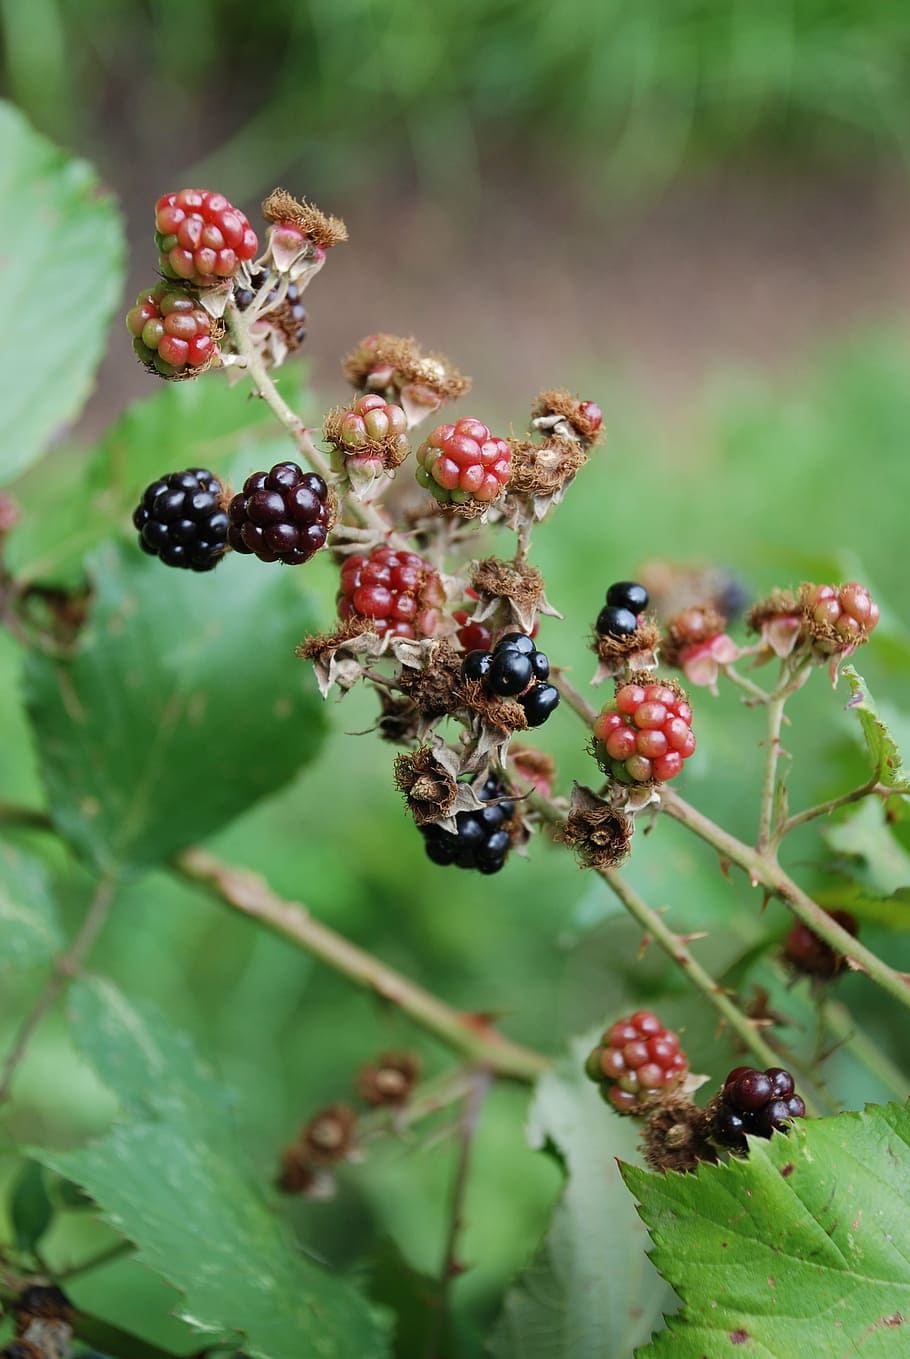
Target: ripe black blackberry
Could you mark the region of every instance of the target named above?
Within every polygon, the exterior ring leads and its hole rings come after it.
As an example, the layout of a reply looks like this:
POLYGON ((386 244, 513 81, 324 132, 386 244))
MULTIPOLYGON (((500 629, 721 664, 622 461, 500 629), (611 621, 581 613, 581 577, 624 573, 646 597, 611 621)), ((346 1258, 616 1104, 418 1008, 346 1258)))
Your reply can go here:
POLYGON ((231 500, 228 511, 230 522, 228 541, 237 552, 256 555, 261 561, 293 565, 305 563, 324 545, 332 520, 332 504, 326 482, 318 474, 304 472, 295 462, 278 463, 267 472, 257 472, 248 477, 241 492, 231 500))
POLYGON ((719 1144, 738 1150, 745 1150, 747 1133, 769 1139, 774 1131, 786 1132, 794 1118, 805 1117, 805 1103, 795 1092, 793 1077, 783 1068, 770 1068, 764 1071, 742 1066, 730 1072, 712 1111, 711 1135, 719 1144))
POLYGON ((477 650, 469 652, 462 664, 462 674, 464 678, 480 681, 489 695, 506 698, 516 698, 524 711, 530 727, 542 725, 558 705, 560 695, 555 687, 547 682, 551 668, 547 656, 536 649, 533 639, 529 635, 519 632, 511 632, 500 638, 491 651, 477 650))
POLYGON ((197 468, 165 475, 148 486, 131 519, 139 534, 139 545, 146 553, 156 556, 167 565, 202 572, 212 570, 225 554, 229 523, 224 507, 225 489, 219 478, 207 469, 197 468))
POLYGON ((622 637, 631 636, 639 627, 639 615, 648 607, 649 595, 644 586, 636 582, 620 581, 610 586, 607 592, 605 607, 600 611, 595 626, 596 632, 603 636, 622 637))
POLYGON ((444 866, 453 864, 463 869, 474 869, 486 875, 501 871, 511 845, 511 836, 505 825, 514 815, 514 802, 505 797, 506 790, 490 775, 479 792, 480 799, 488 802, 498 798, 505 799, 477 811, 458 813, 456 817, 457 833, 448 832, 435 823, 421 827, 427 855, 434 863, 444 866))

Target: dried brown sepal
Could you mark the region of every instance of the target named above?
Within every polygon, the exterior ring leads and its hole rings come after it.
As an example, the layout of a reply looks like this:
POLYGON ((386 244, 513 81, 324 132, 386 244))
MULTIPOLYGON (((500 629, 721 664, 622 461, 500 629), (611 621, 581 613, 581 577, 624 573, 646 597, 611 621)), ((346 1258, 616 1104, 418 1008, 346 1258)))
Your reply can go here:
POLYGON ((450 815, 456 803, 458 787, 455 777, 444 765, 431 747, 422 746, 412 753, 399 755, 394 762, 394 777, 396 785, 404 795, 407 806, 417 826, 432 824, 450 815))
POLYGON ((336 630, 330 633, 309 635, 296 649, 295 654, 299 659, 314 660, 323 659, 330 653, 356 637, 372 630, 370 620, 361 616, 355 616, 346 622, 340 622, 336 630))
POLYGON ((75 1315, 74 1305, 59 1286, 51 1284, 46 1285, 32 1284, 23 1289, 12 1305, 17 1334, 22 1335, 33 1321, 58 1321, 71 1324, 75 1315))
POLYGON ((432 352, 424 353, 414 338, 381 333, 364 338, 342 362, 342 370, 347 380, 358 390, 400 390, 405 387, 423 388, 437 396, 439 403, 459 398, 470 390, 471 379, 461 374, 444 354, 432 352))
POLYGON ((407 1052, 385 1052, 374 1060, 363 1065, 356 1078, 356 1089, 361 1098, 372 1107, 399 1107, 407 1102, 417 1081, 421 1067, 420 1059, 414 1054, 407 1052))
MULTIPOLYGON (((660 631, 655 621, 650 617, 645 617, 634 633, 621 637, 605 636, 593 631, 591 648, 598 657, 598 665, 591 683, 599 685, 604 679, 620 676, 630 669, 649 670, 657 667, 657 652, 660 642, 660 631)), ((653 682, 653 677, 649 677, 644 683, 653 682)))
POLYGON ((540 393, 532 404, 532 422, 547 421, 554 418, 557 422, 555 427, 560 434, 559 423, 564 422, 575 436, 589 445, 597 443, 603 435, 602 417, 599 412, 597 418, 593 419, 587 414, 585 409, 590 403, 581 400, 565 389, 551 389, 540 393))
POLYGON ((687 648, 700 644, 724 632, 727 619, 708 601, 704 604, 691 606, 676 613, 667 620, 660 646, 661 660, 672 666, 679 666, 682 652, 687 648))
POLYGON ((472 498, 462 502, 448 501, 433 501, 434 514, 448 518, 460 518, 468 522, 486 516, 492 507, 498 504, 502 496, 498 496, 494 501, 482 501, 472 498))
POLYGON ((420 714, 416 704, 411 698, 394 694, 386 688, 376 687, 380 702, 380 714, 376 724, 381 739, 396 745, 409 745, 419 739, 420 731, 420 714))
POLYGON ((632 818, 599 797, 591 789, 576 783, 573 787, 567 820, 554 838, 574 849, 581 867, 605 870, 619 867, 629 855, 633 826, 632 818))
POLYGON ((526 563, 505 562, 493 557, 479 561, 472 569, 469 584, 478 597, 472 616, 474 622, 483 622, 494 618, 496 625, 505 629, 515 624, 526 633, 532 632, 538 614, 556 617, 562 617, 546 600, 543 576, 537 568, 526 563))
POLYGON ((266 221, 277 224, 289 224, 296 227, 317 245, 326 250, 348 240, 348 231, 343 219, 323 213, 319 208, 305 200, 297 200, 284 188, 275 188, 261 204, 262 214, 266 221))
POLYGON ((380 638, 372 626, 372 620, 359 616, 355 616, 345 622, 340 622, 333 633, 309 635, 296 649, 295 654, 299 659, 312 661, 318 686, 323 697, 327 696, 333 685, 338 684, 342 691, 347 691, 362 677, 364 666, 361 658, 376 658, 384 651, 385 639, 380 638))
POLYGON ((462 655, 448 641, 442 640, 428 647, 424 665, 419 668, 404 665, 397 677, 397 682, 407 697, 414 703, 421 718, 432 722, 457 711, 461 704, 461 671, 462 655))
POLYGON ((275 1186, 282 1194, 295 1195, 307 1192, 313 1185, 316 1179, 316 1172, 309 1158, 307 1150, 295 1142, 283 1149, 279 1159, 279 1167, 275 1179, 275 1186))
POLYGON ((516 700, 488 694, 480 681, 466 680, 461 683, 460 692, 462 704, 486 726, 495 729, 501 739, 516 731, 528 729, 527 719, 523 708, 516 700))
POLYGON ((344 1104, 334 1104, 320 1111, 302 1126, 296 1143, 305 1154, 309 1164, 314 1167, 322 1167, 341 1161, 349 1156, 354 1146, 358 1115, 354 1109, 344 1104))
POLYGON ((758 634, 765 650, 765 659, 769 659, 772 653, 782 659, 790 655, 804 636, 802 610, 799 600, 792 592, 775 588, 768 597, 753 606, 747 616, 747 627, 751 632, 758 634))
POLYGON ((379 461, 385 471, 394 471, 408 455, 410 450, 406 440, 397 434, 389 434, 386 438, 378 440, 367 438, 361 446, 355 449, 349 447, 344 443, 341 433, 341 420, 349 412, 350 407, 340 406, 332 409, 324 418, 323 437, 346 459, 379 461))
POLYGON ((669 1100, 648 1119, 642 1134, 642 1147, 645 1160, 655 1170, 682 1173, 694 1172, 701 1163, 717 1164, 718 1154, 710 1139, 711 1122, 707 1112, 685 1099, 675 1098, 669 1100))
POLYGON ((531 497, 553 497, 567 485, 588 460, 586 453, 577 442, 554 437, 541 444, 529 443, 510 438, 508 442, 511 450, 508 493, 531 497))

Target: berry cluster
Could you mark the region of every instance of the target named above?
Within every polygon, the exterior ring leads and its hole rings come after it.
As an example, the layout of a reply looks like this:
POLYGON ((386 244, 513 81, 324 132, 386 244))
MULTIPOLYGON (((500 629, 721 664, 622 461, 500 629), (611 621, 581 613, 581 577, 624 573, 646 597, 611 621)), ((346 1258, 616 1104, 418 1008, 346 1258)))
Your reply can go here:
POLYGON ((224 507, 225 488, 215 473, 198 468, 168 474, 153 482, 146 490, 132 517, 133 524, 139 531, 139 546, 150 555, 156 556, 167 565, 202 572, 213 569, 225 553, 229 523, 224 507))
POLYGON ((133 350, 142 363, 168 379, 186 372, 193 375, 209 366, 217 353, 214 336, 215 328, 213 320, 192 294, 167 282, 160 282, 154 287, 139 294, 136 305, 127 313, 126 324, 133 337, 133 350))
POLYGON ((624 581, 612 584, 607 591, 605 608, 601 609, 594 628, 599 635, 617 638, 629 637, 636 632, 639 626, 639 615, 648 607, 649 595, 644 586, 635 582, 624 581))
POLYGON ((295 463, 288 461, 277 464, 268 472, 257 472, 248 477, 241 492, 231 500, 228 511, 230 520, 228 539, 230 546, 240 553, 256 555, 262 561, 297 565, 308 561, 325 543, 331 523, 331 510, 328 490, 324 480, 316 474, 306 473, 295 463))
POLYGON ((509 479, 510 448, 506 441, 492 436, 488 427, 476 419, 462 418, 454 424, 438 425, 417 450, 417 479, 419 484, 430 491, 440 503, 464 504, 472 500, 484 503, 492 502, 501 494, 509 479))
MULTIPOLYGON (((792 926, 785 939, 783 955, 796 972, 822 979, 831 979, 841 971, 844 965, 844 957, 807 926, 799 921, 792 926)), ((853 914, 845 910, 832 910, 827 914, 855 938, 858 933, 859 925, 853 914)))
POLYGON ((804 588, 802 601, 810 623, 833 633, 829 647, 838 645, 851 646, 863 641, 878 623, 880 614, 879 607, 871 598, 867 589, 859 583, 851 582, 838 588, 830 585, 818 585, 804 588))
POLYGON ((586 1075, 599 1085, 602 1096, 620 1112, 637 1112, 641 1105, 653 1102, 679 1085, 688 1071, 688 1062, 676 1033, 667 1029, 652 1011, 642 1010, 616 1022, 604 1032, 600 1041, 588 1056, 585 1066, 586 1075))
POLYGON ((478 793, 481 800, 494 804, 476 811, 458 813, 456 817, 457 833, 452 833, 435 824, 419 827, 425 838, 426 853, 434 863, 446 866, 453 864, 460 868, 475 869, 484 874, 492 874, 501 870, 511 845, 511 836, 505 824, 514 816, 515 806, 497 780, 491 774, 478 793))
POLYGON ((548 683, 550 668, 547 656, 536 649, 533 639, 527 633, 511 632, 500 638, 491 652, 480 649, 469 652, 462 663, 462 678, 481 682, 486 692, 494 697, 516 698, 523 710, 529 726, 541 726, 558 706, 560 695, 556 687, 548 683))
POLYGON ((387 402, 379 394, 365 394, 356 400, 350 410, 342 416, 339 425, 340 438, 345 447, 355 453, 366 448, 370 444, 393 439, 402 453, 407 452, 407 419, 404 411, 399 405, 387 402))
POLYGON ((605 770, 621 783, 666 782, 676 777, 695 749, 695 737, 691 729, 692 709, 679 690, 662 683, 643 685, 632 682, 619 686, 613 701, 605 705, 593 726, 595 740, 603 748, 599 752, 605 770))
POLYGON ((186 189, 165 195, 157 201, 155 213, 156 241, 160 254, 160 269, 166 277, 184 280, 198 287, 215 285, 235 276, 242 262, 252 259, 258 248, 258 240, 245 215, 231 205, 224 196, 215 192, 186 189))
POLYGON ((773 1131, 787 1131, 792 1119, 805 1116, 805 1103, 795 1092, 793 1077, 783 1068, 770 1068, 764 1071, 745 1066, 734 1068, 727 1077, 712 1116, 711 1136, 720 1144, 735 1149, 745 1149, 747 1133, 769 1139, 773 1131))
POLYGON ((430 637, 436 632, 439 622, 439 608, 446 600, 440 577, 430 564, 417 554, 382 546, 372 550, 370 556, 350 556, 342 566, 338 606, 339 616, 344 622, 357 617, 372 619, 373 629, 381 636, 387 632, 406 638, 430 637))

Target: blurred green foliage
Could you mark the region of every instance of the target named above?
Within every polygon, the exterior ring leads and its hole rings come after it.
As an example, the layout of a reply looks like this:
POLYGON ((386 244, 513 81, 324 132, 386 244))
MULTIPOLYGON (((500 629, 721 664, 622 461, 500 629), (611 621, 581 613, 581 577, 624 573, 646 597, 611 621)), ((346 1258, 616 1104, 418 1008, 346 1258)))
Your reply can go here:
POLYGON ((435 0, 277 0, 255 7, 241 0, 1 0, 5 88, 47 133, 100 155, 103 166, 121 137, 132 154, 153 157, 165 148, 198 176, 229 177, 238 197, 251 197, 283 175, 305 168, 309 182, 359 184, 394 167, 430 180, 454 177, 464 191, 484 158, 532 157, 541 175, 549 162, 616 191, 652 186, 692 162, 739 158, 745 153, 905 156, 910 138, 910 10, 899 0, 633 0, 435 0))

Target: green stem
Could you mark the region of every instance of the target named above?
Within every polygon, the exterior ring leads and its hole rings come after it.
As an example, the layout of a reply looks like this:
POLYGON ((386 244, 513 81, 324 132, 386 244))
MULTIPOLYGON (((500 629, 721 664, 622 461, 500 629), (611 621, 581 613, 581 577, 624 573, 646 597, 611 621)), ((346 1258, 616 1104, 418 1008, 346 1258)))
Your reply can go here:
POLYGON ((776 818, 777 771, 781 747, 780 736, 787 693, 773 693, 767 704, 767 722, 765 764, 760 805, 759 829, 757 845, 760 852, 766 850, 774 835, 776 818))
POLYGON ((844 929, 797 885, 780 866, 772 852, 760 853, 724 830, 685 801, 669 787, 661 789, 661 811, 688 828, 717 851, 725 862, 736 864, 746 872, 754 886, 760 885, 781 899, 798 918, 837 952, 853 962, 883 989, 906 1007, 910 1009, 910 986, 904 975, 891 968, 844 929))
MULTIPOLYGON (((224 320, 237 353, 242 358, 244 367, 258 393, 290 436, 303 460, 330 485, 335 479, 328 458, 317 448, 308 428, 281 395, 251 338, 245 316, 232 301, 227 303, 224 320)), ((363 502, 354 497, 346 497, 345 508, 362 525, 370 528, 396 546, 405 546, 386 515, 378 508, 363 502)))
POLYGON ((870 781, 847 793, 793 815, 783 822, 779 828, 777 839, 781 839, 799 826, 819 817, 827 815, 840 808, 874 794, 887 797, 896 791, 886 787, 873 777, 870 781))
POLYGON ((225 865, 206 851, 191 849, 180 855, 174 865, 181 875, 213 892, 224 904, 252 918, 291 941, 374 995, 398 1006, 407 1015, 471 1061, 501 1077, 532 1084, 550 1065, 547 1058, 502 1036, 482 1018, 455 1009, 315 919, 301 905, 285 901, 272 892, 265 881, 257 875, 225 865))

